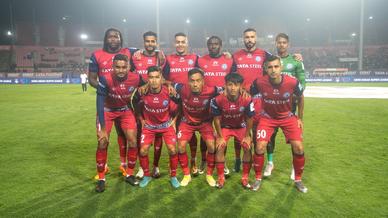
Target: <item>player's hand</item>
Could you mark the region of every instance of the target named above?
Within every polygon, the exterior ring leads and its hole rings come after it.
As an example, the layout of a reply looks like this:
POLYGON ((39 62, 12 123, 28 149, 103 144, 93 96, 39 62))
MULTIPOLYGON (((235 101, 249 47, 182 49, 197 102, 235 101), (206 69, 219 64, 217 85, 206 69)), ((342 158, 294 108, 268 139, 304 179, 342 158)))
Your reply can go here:
POLYGON ((149 85, 147 82, 146 84, 138 88, 138 91, 141 96, 145 95, 148 91, 149 89, 149 85))
POLYGON ((159 50, 158 55, 159 60, 160 62, 160 66, 162 66, 165 62, 166 59, 163 51, 159 50))
POLYGON ((301 119, 298 119, 297 122, 298 127, 302 129, 302 131, 304 127, 303 122, 301 119))
POLYGON ((100 130, 102 131, 98 131, 97 135, 99 143, 101 141, 108 141, 108 137, 107 133, 105 129, 100 130))
POLYGON ((167 86, 168 90, 170 96, 176 96, 177 94, 176 90, 175 89, 172 85, 168 84, 170 85, 167 86))
POLYGON ((232 54, 230 52, 224 51, 223 54, 227 59, 231 59, 232 58, 232 54))
POLYGON ((140 49, 136 51, 133 55, 133 56, 136 60, 140 60, 141 58, 141 54, 143 54, 144 50, 142 49, 140 49))
POLYGON ((243 146, 245 148, 250 149, 252 141, 251 137, 250 136, 246 136, 246 138, 245 136, 241 142, 241 146, 243 146))
POLYGON ((302 54, 298 53, 294 54, 293 55, 294 59, 300 62, 303 62, 303 58, 302 54))
POLYGON ((216 148, 221 148, 226 147, 226 142, 224 138, 222 137, 217 137, 216 140, 216 148))
POLYGON ((252 96, 244 89, 240 89, 240 95, 245 99, 249 98, 252 96))

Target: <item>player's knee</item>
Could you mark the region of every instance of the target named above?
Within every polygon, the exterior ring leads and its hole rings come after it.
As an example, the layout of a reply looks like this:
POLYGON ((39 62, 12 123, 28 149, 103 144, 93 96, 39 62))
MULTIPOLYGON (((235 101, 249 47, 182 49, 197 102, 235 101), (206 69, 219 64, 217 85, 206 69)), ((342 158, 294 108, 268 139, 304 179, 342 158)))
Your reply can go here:
POLYGON ((141 147, 140 151, 140 155, 143 156, 147 155, 148 153, 148 149, 144 147, 141 147))
POLYGON ((102 150, 106 150, 108 146, 109 142, 107 140, 103 139, 104 140, 100 140, 98 143, 98 149, 102 150))
POLYGON ((304 148, 302 142, 298 141, 294 141, 291 143, 292 147, 293 153, 298 154, 299 154, 299 155, 304 153, 304 148))

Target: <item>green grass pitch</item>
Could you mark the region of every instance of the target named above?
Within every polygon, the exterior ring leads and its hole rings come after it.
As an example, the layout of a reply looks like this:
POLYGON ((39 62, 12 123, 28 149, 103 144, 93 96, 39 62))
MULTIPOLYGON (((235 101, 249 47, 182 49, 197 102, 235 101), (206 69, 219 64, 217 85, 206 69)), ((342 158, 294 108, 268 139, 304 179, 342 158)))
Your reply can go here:
MULTIPOLYGON (((169 183, 168 178, 166 151, 164 146, 161 162, 162 178, 153 181, 144 189, 127 185, 119 175, 119 155, 115 134, 112 134, 109 150, 109 164, 112 172, 107 176, 107 190, 100 195, 94 192, 95 158, 96 141, 95 130, 95 91, 90 88, 87 93, 81 93, 81 85, 0 85, 0 217, 19 217, 23 216, 46 217, 95 217, 125 216, 130 217, 260 217, 264 216, 289 217, 388 217, 388 101, 369 99, 328 99, 306 98, 305 109, 305 128, 304 139, 306 158, 304 181, 309 190, 307 194, 298 193, 289 179, 291 164, 291 154, 289 146, 285 144, 283 135, 278 133, 277 144, 274 159, 276 168, 270 178, 264 180, 261 189, 257 192, 243 190, 240 185, 240 175, 232 172, 223 190, 218 190, 207 185, 204 176, 195 177, 189 186, 173 190, 169 183)), ((227 158, 229 169, 233 168, 234 150, 231 145, 228 150, 227 158)), ((179 168, 179 180, 183 176, 179 168)), ((253 180, 253 170, 249 178, 253 180)))

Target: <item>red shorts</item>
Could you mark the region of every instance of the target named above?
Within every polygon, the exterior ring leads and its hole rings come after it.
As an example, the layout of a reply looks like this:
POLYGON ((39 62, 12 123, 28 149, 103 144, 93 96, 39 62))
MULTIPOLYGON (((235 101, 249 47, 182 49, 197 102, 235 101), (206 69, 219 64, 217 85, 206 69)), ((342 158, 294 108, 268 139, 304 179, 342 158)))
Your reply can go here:
MULTIPOLYGON (((104 112, 105 124, 106 131, 109 136, 110 133, 114 122, 120 126, 122 130, 135 130, 137 129, 136 124, 136 120, 132 110, 128 110, 124 111, 118 111, 110 112, 106 111, 104 112)), ((101 128, 97 118, 97 131, 100 131, 101 128)))
POLYGON ((215 138, 215 133, 211 122, 205 122, 201 124, 196 126, 187 124, 187 123, 183 121, 179 124, 177 137, 179 142, 180 141, 189 141, 192 137, 195 131, 199 131, 201 135, 201 136, 205 141, 210 140, 214 140, 215 138))
POLYGON ((156 135, 160 135, 162 136, 165 143, 169 145, 175 145, 176 143, 176 132, 172 125, 171 127, 160 129, 154 129, 142 128, 141 133, 142 133, 140 138, 141 146, 145 145, 149 145, 153 143, 156 135))
POLYGON ((299 119, 295 116, 291 116, 291 117, 279 120, 267 118, 268 117, 261 117, 260 122, 258 125, 256 132, 256 140, 259 141, 270 141, 270 139, 276 127, 280 127, 282 130, 285 136, 287 143, 291 140, 302 141, 303 141, 302 130, 302 129, 298 127, 297 123, 297 119, 299 119))
MULTIPOLYGON (((230 129, 226 128, 222 128, 222 134, 226 142, 227 143, 230 137, 234 137, 239 143, 241 143, 244 137, 246 132, 246 128, 230 129)), ((243 145, 241 146, 245 146, 247 145, 243 145)))

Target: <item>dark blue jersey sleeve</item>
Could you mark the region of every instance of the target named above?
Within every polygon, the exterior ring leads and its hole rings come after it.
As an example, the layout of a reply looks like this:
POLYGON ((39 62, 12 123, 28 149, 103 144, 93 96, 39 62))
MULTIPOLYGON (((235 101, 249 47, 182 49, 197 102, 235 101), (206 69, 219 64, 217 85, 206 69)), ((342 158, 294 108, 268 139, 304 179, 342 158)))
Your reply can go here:
POLYGON ((233 58, 232 56, 233 62, 231 69, 231 72, 237 72, 237 66, 233 58))
POLYGON ((251 96, 253 96, 259 93, 259 87, 257 85, 257 80, 256 78, 250 88, 250 92, 251 96))
POLYGON ((163 77, 167 80, 171 79, 169 78, 170 72, 170 65, 168 61, 166 61, 166 63, 164 67, 162 72, 163 76, 163 77))
POLYGON ((214 116, 221 116, 222 111, 221 110, 218 104, 217 103, 215 98, 212 98, 210 103, 211 113, 214 116))
POLYGON ((89 68, 89 72, 92 73, 98 73, 99 69, 97 60, 94 54, 92 54, 92 56, 90 58, 89 68))
POLYGON ((253 102, 251 100, 250 102, 245 108, 245 114, 249 117, 253 117, 255 115, 255 111, 253 102))
POLYGON ((297 83, 294 89, 294 94, 297 96, 302 96, 303 92, 303 86, 298 80, 297 83))
POLYGON ((140 50, 139 49, 134 47, 129 47, 128 49, 130 52, 132 56, 136 51, 140 50))
POLYGON ((96 101, 97 113, 98 120, 102 128, 106 127, 105 126, 104 109, 105 98, 108 93, 108 89, 107 84, 105 77, 100 77, 97 89, 97 97, 96 101))

